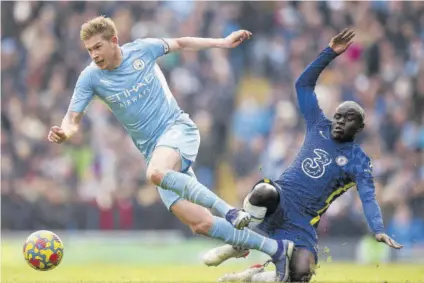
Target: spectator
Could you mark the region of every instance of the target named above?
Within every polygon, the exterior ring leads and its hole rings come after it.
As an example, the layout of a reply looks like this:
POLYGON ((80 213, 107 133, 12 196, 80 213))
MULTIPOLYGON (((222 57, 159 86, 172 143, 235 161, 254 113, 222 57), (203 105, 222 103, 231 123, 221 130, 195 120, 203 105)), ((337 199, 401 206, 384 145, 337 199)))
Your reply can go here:
MULTIPOLYGON (((420 2, 221 2, 185 2, 177 4, 169 2, 31 2, 6 2, 2 7, 1 69, 2 117, 2 228, 19 230, 48 228, 77 229, 185 229, 162 205, 155 188, 147 184, 143 174, 145 167, 142 157, 109 111, 97 101, 93 102, 84 120, 82 132, 64 145, 59 146, 46 143, 47 128, 60 122, 66 110, 79 72, 88 64, 89 57, 79 39, 79 28, 84 21, 100 14, 111 16, 116 22, 122 44, 140 37, 224 36, 241 27, 254 31, 253 41, 239 49, 175 53, 161 58, 159 62, 181 107, 198 123, 202 138, 198 161, 194 168, 200 180, 212 189, 229 191, 239 205, 244 195, 261 176, 275 177, 290 164, 303 141, 304 125, 298 111, 293 84, 303 69, 325 46, 332 35, 348 25, 356 30, 357 40, 345 56, 334 62, 323 74, 317 86, 317 95, 325 113, 330 114, 341 101, 348 99, 358 101, 366 110, 366 128, 359 140, 373 160, 378 197, 388 224, 402 242, 415 243, 398 231, 424 220, 424 74, 424 3, 420 2), (232 172, 219 173, 222 162, 232 165, 232 172)), ((357 194, 347 193, 324 217, 325 234, 344 234, 352 226, 358 235, 366 232, 365 224, 355 212, 360 209, 357 194)))

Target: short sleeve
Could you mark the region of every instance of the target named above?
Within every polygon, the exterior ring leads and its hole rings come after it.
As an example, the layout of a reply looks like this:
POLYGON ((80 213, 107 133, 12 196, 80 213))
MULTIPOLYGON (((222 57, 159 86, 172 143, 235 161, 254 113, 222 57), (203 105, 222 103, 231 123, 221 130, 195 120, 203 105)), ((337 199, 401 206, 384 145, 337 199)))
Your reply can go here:
POLYGON ((168 53, 169 51, 169 46, 167 42, 163 39, 155 38, 147 38, 143 39, 138 39, 134 42, 140 44, 140 48, 145 48, 148 50, 155 60, 160 57, 168 53))
POLYGON ((80 75, 75 86, 71 101, 69 106, 69 110, 75 112, 84 112, 94 96, 94 90, 91 84, 90 71, 86 68, 80 75))

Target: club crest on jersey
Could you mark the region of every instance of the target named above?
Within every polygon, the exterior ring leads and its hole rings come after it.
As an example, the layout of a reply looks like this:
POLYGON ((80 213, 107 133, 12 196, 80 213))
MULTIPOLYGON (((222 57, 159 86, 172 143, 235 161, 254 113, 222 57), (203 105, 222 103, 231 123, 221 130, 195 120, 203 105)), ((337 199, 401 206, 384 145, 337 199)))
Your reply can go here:
POLYGON ((336 159, 336 164, 339 166, 343 166, 347 164, 348 163, 348 159, 344 156, 338 156, 336 159))
POLYGON ((144 69, 145 64, 144 63, 141 59, 135 59, 137 60, 133 61, 133 65, 132 63, 134 69, 136 70, 140 70, 144 69))

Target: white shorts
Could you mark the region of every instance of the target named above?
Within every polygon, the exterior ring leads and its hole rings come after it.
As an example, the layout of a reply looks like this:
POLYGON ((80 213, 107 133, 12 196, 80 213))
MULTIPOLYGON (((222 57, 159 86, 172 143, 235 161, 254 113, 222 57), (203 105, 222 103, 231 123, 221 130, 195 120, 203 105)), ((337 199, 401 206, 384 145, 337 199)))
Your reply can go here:
MULTIPOLYGON (((191 167, 197 156, 200 144, 200 135, 197 127, 187 114, 183 114, 159 139, 155 147, 156 148, 162 146, 170 147, 176 150, 180 153, 181 161, 181 172, 191 176, 195 177, 194 173, 191 167)), ((163 202, 169 211, 173 205, 182 198, 179 195, 172 191, 163 189, 158 187, 158 191, 163 202)), ((151 160, 149 155, 148 159, 147 163, 151 160)))

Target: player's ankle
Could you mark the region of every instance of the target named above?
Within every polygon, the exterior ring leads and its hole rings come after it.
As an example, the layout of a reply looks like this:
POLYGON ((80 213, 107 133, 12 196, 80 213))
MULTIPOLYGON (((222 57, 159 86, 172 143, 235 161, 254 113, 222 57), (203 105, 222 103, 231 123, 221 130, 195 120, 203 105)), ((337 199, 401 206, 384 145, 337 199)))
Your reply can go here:
POLYGON ((273 262, 279 260, 284 252, 284 242, 281 240, 276 240, 277 246, 277 251, 272 255, 270 255, 273 262))

